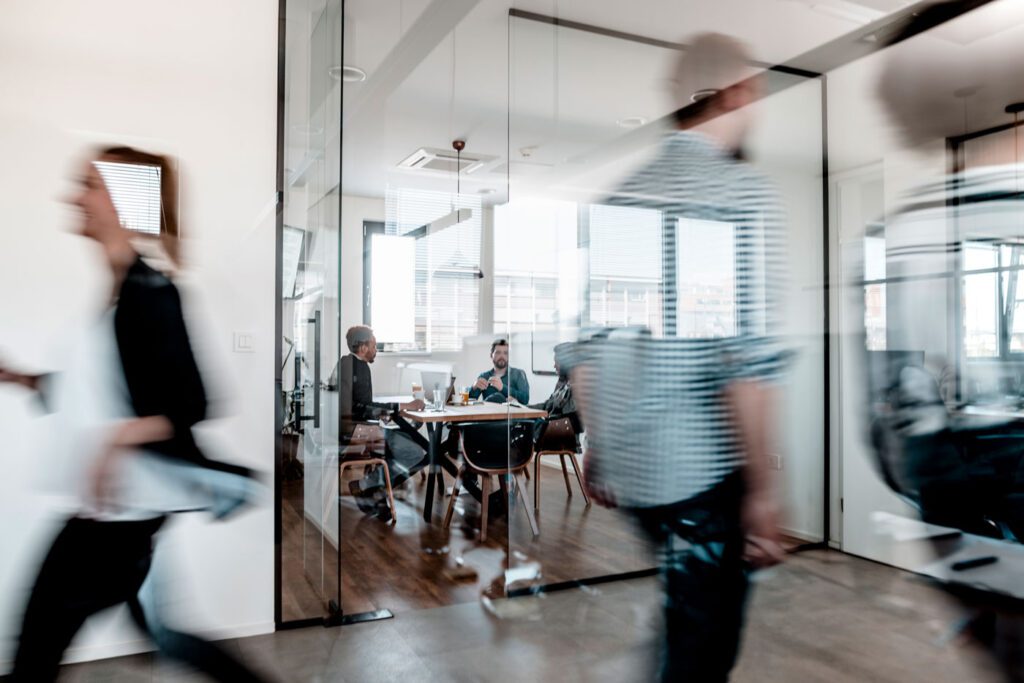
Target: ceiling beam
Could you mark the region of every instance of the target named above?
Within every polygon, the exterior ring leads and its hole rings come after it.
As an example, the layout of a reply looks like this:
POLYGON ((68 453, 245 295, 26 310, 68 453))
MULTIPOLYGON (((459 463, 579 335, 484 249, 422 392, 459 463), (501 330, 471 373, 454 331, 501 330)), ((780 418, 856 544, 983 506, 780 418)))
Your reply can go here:
MULTIPOLYGON (((845 34, 836 39, 777 65, 759 64, 769 71, 807 78, 817 77, 887 47, 889 43, 910 19, 928 6, 935 3, 931 0, 921 0, 914 4, 845 34)), ((552 170, 551 174, 540 179, 540 183, 546 185, 558 180, 564 181, 656 142, 665 131, 675 125, 675 113, 670 113, 596 148, 575 156, 552 170)), ((686 46, 550 16, 510 9, 510 18, 532 21, 624 40, 673 49, 686 50, 686 46)), ((989 3, 994 0, 952 0, 944 5, 945 11, 933 17, 929 30, 989 3)), ((762 93, 764 97, 780 92, 803 81, 793 78, 769 79, 762 93)))
MULTIPOLYGON (((821 73, 827 73, 890 46, 891 42, 910 20, 926 8, 936 3, 932 0, 923 0, 885 16, 785 62, 787 66, 799 69, 813 69, 821 73)), ((922 22, 919 32, 925 32, 988 4, 994 0, 954 0, 942 4, 943 11, 931 14, 927 23, 922 22)))
POLYGON ((387 99, 458 25, 467 14, 478 4, 480 0, 433 0, 404 35, 366 82, 355 101, 342 114, 342 127, 352 126, 381 111, 387 99))

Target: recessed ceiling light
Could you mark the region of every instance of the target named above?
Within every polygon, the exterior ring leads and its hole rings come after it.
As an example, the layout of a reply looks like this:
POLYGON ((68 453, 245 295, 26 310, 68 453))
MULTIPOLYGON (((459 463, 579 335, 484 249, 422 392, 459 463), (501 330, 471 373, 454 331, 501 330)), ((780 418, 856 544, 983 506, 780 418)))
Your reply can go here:
POLYGON ((629 129, 638 128, 646 124, 648 120, 644 117, 638 116, 633 116, 620 119, 615 122, 620 127, 629 129))
POLYGON ((336 80, 341 80, 345 82, 361 82, 366 80, 367 76, 366 72, 359 68, 350 65, 340 66, 335 65, 330 67, 328 71, 329 75, 336 80))

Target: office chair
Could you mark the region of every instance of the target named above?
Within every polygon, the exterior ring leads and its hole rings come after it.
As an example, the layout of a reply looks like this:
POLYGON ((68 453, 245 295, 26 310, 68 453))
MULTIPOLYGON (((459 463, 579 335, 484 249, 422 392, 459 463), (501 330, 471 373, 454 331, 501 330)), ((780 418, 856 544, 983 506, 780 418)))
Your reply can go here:
POLYGON ((573 497, 566 461, 567 456, 571 463, 587 507, 592 504, 587 492, 577 458, 579 450, 578 436, 583 430, 575 413, 561 417, 545 419, 535 440, 534 479, 534 510, 540 510, 540 472, 541 458, 547 456, 559 456, 568 497, 573 497))
POLYGON ((471 472, 480 475, 482 498, 480 541, 485 542, 487 535, 489 498, 491 491, 491 475, 499 475, 502 489, 507 491, 505 477, 511 475, 514 480, 516 494, 520 497, 534 536, 540 535, 533 509, 527 503, 525 493, 525 482, 519 476, 528 468, 533 456, 532 421, 493 421, 460 424, 460 448, 463 459, 458 471, 444 521, 444 528, 449 529, 464 473, 471 472))
POLYGON ((356 424, 350 437, 339 449, 339 491, 342 490, 343 475, 346 469, 361 466, 367 469, 371 466, 378 466, 383 468, 387 499, 392 515, 390 524, 394 525, 397 520, 397 509, 394 501, 389 468, 384 456, 385 444, 383 429, 376 424, 356 424))

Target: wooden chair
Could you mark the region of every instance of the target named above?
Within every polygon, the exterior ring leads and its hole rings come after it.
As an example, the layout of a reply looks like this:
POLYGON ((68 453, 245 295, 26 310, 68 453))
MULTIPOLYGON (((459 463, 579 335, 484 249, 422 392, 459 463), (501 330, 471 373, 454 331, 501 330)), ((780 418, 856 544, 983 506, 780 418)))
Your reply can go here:
POLYGON ((388 503, 392 513, 391 524, 395 524, 397 520, 397 509, 394 501, 389 468, 384 456, 385 442, 383 429, 379 426, 374 424, 356 424, 353 432, 347 443, 343 444, 339 453, 339 491, 342 490, 343 475, 346 469, 354 467, 360 467, 381 466, 383 470, 388 503))
POLYGON ((491 422, 467 423, 460 425, 460 447, 463 459, 458 471, 444 521, 444 528, 449 529, 458 497, 463 474, 468 471, 480 475, 482 498, 480 541, 485 542, 487 535, 489 497, 491 492, 491 476, 498 475, 501 479, 502 490, 506 490, 505 477, 511 475, 515 481, 516 491, 521 500, 534 536, 540 535, 536 519, 526 499, 525 482, 519 477, 528 467, 533 456, 532 421, 507 422, 496 421, 491 422))
POLYGON ((578 444, 576 427, 572 418, 568 416, 547 420, 535 444, 536 452, 534 462, 534 510, 540 510, 540 472, 541 458, 545 456, 559 456, 568 497, 573 497, 566 461, 566 457, 570 459, 577 481, 581 489, 587 508, 592 504, 585 487, 577 457, 578 444))

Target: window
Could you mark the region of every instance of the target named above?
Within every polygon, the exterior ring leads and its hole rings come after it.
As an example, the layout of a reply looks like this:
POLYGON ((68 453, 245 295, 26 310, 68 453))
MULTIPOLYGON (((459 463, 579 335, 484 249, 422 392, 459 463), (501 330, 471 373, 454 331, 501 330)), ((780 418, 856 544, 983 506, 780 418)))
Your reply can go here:
POLYGON ((676 223, 676 336, 686 338, 718 338, 735 336, 737 332, 735 290, 735 231, 733 225, 715 221, 688 219, 679 219, 676 223))
POLYGON ((161 231, 161 168, 155 165, 107 161, 97 161, 93 163, 103 179, 121 221, 126 228, 148 235, 159 236, 161 231))
POLYGON ((577 205, 571 202, 530 199, 514 201, 495 208, 494 234, 494 331, 498 334, 506 334, 513 331, 555 329, 559 326, 577 326, 579 317, 578 292, 579 288, 576 264, 578 258, 577 205))
POLYGON ((991 241, 968 241, 964 243, 962 288, 963 350, 967 358, 1006 358, 1024 353, 1024 320, 1020 310, 1024 300, 1024 284, 1021 277, 1024 258, 1024 244, 1002 243, 991 241))
POLYGON ((385 205, 386 220, 383 235, 396 239, 384 240, 374 235, 365 248, 370 271, 369 296, 371 303, 366 322, 377 328, 380 319, 388 338, 378 333, 378 340, 390 350, 439 351, 459 350, 463 338, 477 334, 479 329, 481 203, 479 198, 446 193, 402 188, 387 191, 385 205), (412 305, 408 305, 404 294, 412 292, 412 305))
POLYGON ((416 289, 416 242, 414 238, 375 232, 363 233, 370 241, 369 278, 371 291, 369 320, 373 323, 375 335, 380 343, 391 345, 416 345, 415 311, 416 289))
POLYGON ((866 337, 866 349, 870 351, 886 351, 886 251, 883 225, 874 224, 868 227, 867 235, 864 239, 864 321, 866 337))
POLYGON ((663 256, 663 221, 661 212, 651 209, 601 205, 593 205, 588 208, 590 290, 588 324, 600 327, 623 326, 643 326, 649 328, 656 337, 664 333, 662 260, 663 256))

